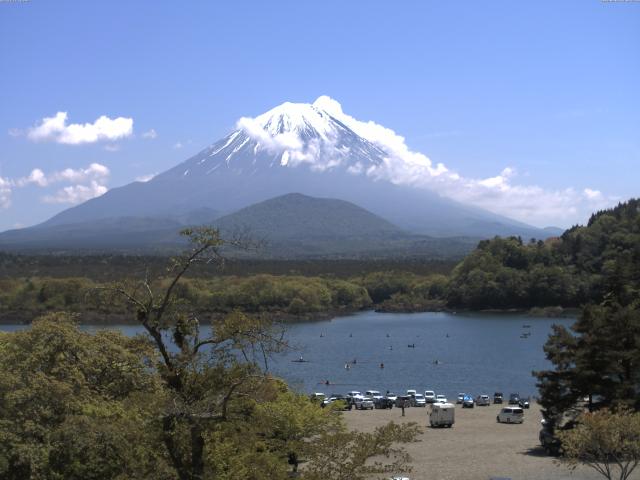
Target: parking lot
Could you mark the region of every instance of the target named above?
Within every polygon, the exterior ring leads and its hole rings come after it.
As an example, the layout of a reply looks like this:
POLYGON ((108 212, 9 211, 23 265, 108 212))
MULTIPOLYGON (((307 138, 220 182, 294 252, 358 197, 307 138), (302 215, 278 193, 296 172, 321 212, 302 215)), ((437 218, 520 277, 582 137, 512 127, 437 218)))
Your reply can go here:
POLYGON ((544 454, 538 443, 541 416, 539 406, 534 403, 526 410, 524 424, 498 424, 495 419, 502 405, 463 409, 456 405, 454 428, 428 428, 428 408, 407 408, 403 418, 399 409, 365 411, 355 410, 345 412, 344 417, 349 428, 361 431, 369 431, 390 421, 401 422, 416 422, 423 427, 424 432, 419 436, 419 442, 405 446, 413 458, 413 470, 408 476, 413 480, 487 480, 493 477, 521 480, 588 480, 601 478, 589 468, 583 466, 572 473, 567 467, 557 465, 553 458, 544 454))

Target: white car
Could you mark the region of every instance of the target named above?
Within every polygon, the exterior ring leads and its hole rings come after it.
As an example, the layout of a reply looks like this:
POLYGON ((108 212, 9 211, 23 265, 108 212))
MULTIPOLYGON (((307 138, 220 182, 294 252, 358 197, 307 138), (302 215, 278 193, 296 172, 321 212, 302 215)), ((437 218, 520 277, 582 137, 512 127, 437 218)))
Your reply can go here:
POLYGON ((462 404, 466 395, 465 393, 460 393, 457 395, 457 399, 456 403, 458 404, 462 404))
POLYGON ((393 393, 394 392, 389 392, 386 396, 386 398, 394 402, 394 404, 397 399, 397 394, 393 393))
POLYGON ((448 401, 445 395, 439 394, 437 394, 435 399, 435 403, 441 403, 439 404, 448 403, 448 401))
POLYGON ((356 409, 364 410, 366 409, 373 410, 375 405, 373 399, 370 397, 357 397, 359 398, 354 397, 354 405, 356 409))
POLYGON ((501 409, 500 413, 496 417, 498 423, 523 423, 524 419, 524 410, 520 407, 509 406, 501 409))
POLYGON ((357 391, 351 391, 347 393, 347 397, 354 399, 354 400, 358 398, 363 398, 363 396, 361 392, 357 391))
POLYGON ((430 390, 426 390, 424 393, 424 398, 425 396, 426 403, 435 403, 436 397, 436 395, 434 391, 430 390))
POLYGON ((426 402, 425 398, 422 394, 416 393, 412 398, 412 406, 419 407, 424 407, 426 406, 426 402))
POLYGON ((481 406, 489 406, 490 404, 490 398, 488 395, 482 394, 476 398, 476 405, 481 406))
POLYGON ((407 396, 414 396, 417 392, 417 390, 413 389, 408 389, 406 393, 407 396))
POLYGON ((383 395, 378 391, 374 390, 370 390, 365 392, 365 396, 372 397, 374 400, 383 398, 383 395))

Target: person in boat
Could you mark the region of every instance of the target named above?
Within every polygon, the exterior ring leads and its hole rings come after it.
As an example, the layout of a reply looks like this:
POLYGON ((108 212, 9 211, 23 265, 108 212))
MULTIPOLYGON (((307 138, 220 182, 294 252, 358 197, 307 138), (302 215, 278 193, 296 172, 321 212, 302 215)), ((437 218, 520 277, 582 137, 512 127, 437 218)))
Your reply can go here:
POLYGON ((357 363, 357 359, 355 357, 352 362, 352 364, 356 365, 355 364, 357 363))
POLYGON ((351 369, 350 368, 350 367, 349 363, 345 363, 344 369, 345 368, 347 370, 351 369))
POLYGON ((299 359, 299 362, 304 362, 303 356, 301 355, 299 359))
POLYGON ((325 384, 326 385, 330 385, 330 381, 328 379, 324 382, 325 384))
POLYGON ((380 363, 380 368, 383 369, 384 369, 384 363, 380 363))

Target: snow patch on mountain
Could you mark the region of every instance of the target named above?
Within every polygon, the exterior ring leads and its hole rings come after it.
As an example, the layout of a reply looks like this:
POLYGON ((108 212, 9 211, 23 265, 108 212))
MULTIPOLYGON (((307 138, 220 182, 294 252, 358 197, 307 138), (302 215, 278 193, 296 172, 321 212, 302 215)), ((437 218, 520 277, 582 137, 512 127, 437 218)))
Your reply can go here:
POLYGON ((356 175, 365 174, 374 178, 388 180, 397 184, 417 184, 424 183, 435 177, 448 176, 455 180, 456 175, 452 173, 442 164, 435 165, 425 154, 411 151, 407 146, 404 138, 392 130, 370 121, 364 122, 344 113, 339 102, 327 96, 321 96, 312 104, 286 102, 254 118, 244 117, 237 122, 237 127, 256 142, 256 151, 264 150, 280 158, 280 165, 285 166, 309 165, 312 169, 322 171, 343 165, 349 173, 356 175), (377 150, 378 161, 366 161, 364 165, 362 159, 371 159, 367 149, 353 141, 353 137, 357 137, 377 150), (351 153, 359 155, 361 160, 345 165, 345 161, 351 153))

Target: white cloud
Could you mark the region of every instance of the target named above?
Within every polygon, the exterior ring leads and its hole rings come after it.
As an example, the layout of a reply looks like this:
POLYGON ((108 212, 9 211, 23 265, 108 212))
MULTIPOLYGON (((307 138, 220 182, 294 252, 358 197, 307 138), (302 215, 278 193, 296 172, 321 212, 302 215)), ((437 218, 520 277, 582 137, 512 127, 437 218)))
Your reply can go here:
POLYGON ((173 146, 174 149, 181 149, 183 146, 184 145, 180 142, 176 142, 173 146))
POLYGON ((149 181, 154 178, 157 174, 158 173, 151 173, 153 174, 148 174, 140 176, 135 179, 136 181, 145 183, 149 181))
POLYGON ((153 128, 143 133, 142 134, 142 138, 147 139, 155 139, 157 136, 157 132, 153 128))
POLYGON ((16 181, 16 185, 21 186, 32 184, 42 187, 55 183, 61 182, 76 183, 86 183, 94 180, 103 183, 110 176, 110 169, 104 165, 97 163, 93 163, 84 169, 73 169, 69 168, 59 171, 53 172, 47 175, 39 168, 33 169, 29 176, 21 178, 16 181))
POLYGON ((12 128, 8 130, 8 132, 9 136, 14 137, 18 137, 22 135, 23 134, 22 130, 21 130, 17 128, 12 128))
MULTIPOLYGON (((554 224, 566 225, 584 220, 595 208, 604 208, 615 203, 616 199, 606 196, 597 190, 586 188, 581 192, 569 187, 562 189, 546 189, 539 186, 518 184, 514 180, 518 177, 514 168, 506 167, 497 175, 484 178, 467 178, 441 163, 435 163, 427 156, 408 147, 404 138, 390 129, 371 121, 363 122, 344 113, 339 102, 327 96, 320 96, 312 106, 327 113, 387 154, 382 163, 365 166, 359 163, 346 166, 348 172, 355 175, 367 175, 379 180, 386 180, 393 183, 429 189, 449 198, 470 204, 532 224, 543 226, 554 224)), ((322 169, 338 165, 339 161, 327 161, 326 152, 331 148, 332 137, 324 130, 321 141, 304 143, 294 132, 270 134, 262 116, 255 119, 242 117, 236 125, 273 154, 282 153, 281 164, 291 166, 306 162, 314 169, 322 169)), ((290 109, 292 117, 299 116, 303 108, 307 110, 301 115, 320 116, 307 105, 286 104, 280 107, 290 109)), ((312 123, 319 118, 310 118, 312 123)))
POLYGON ((584 188, 583 192, 586 198, 590 200, 601 200, 603 197, 602 193, 598 190, 591 189, 589 188, 584 188))
POLYGON ((39 125, 29 129, 27 134, 28 138, 34 141, 51 141, 64 144, 73 144, 94 143, 100 141, 114 141, 131 136, 133 132, 133 118, 119 117, 112 119, 104 115, 100 116, 94 123, 76 124, 67 124, 67 120, 68 116, 67 112, 57 112, 56 116, 43 118, 39 125))
POLYGON ((104 194, 108 191, 108 188, 94 180, 93 180, 87 185, 76 185, 65 187, 57 191, 54 195, 50 195, 43 197, 44 202, 49 203, 58 203, 77 204, 104 194))
POLYGON ((109 152, 115 152, 120 150, 120 145, 118 144, 108 144, 104 146, 104 149, 109 152))
POLYGON ((6 178, 0 177, 0 208, 7 209, 11 204, 12 184, 11 180, 6 178))
POLYGON ((33 169, 28 176, 20 178, 14 180, 0 177, 0 208, 8 208, 10 204, 12 189, 30 186, 36 186, 42 188, 48 187, 54 184, 63 183, 73 184, 57 190, 54 195, 45 195, 42 200, 47 203, 66 203, 75 204, 103 194, 108 191, 106 183, 110 175, 110 168, 98 163, 92 163, 86 168, 75 169, 69 168, 47 174, 40 168, 33 169))

